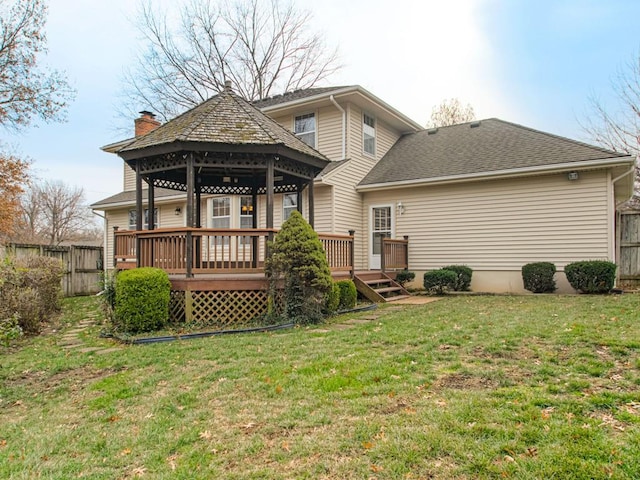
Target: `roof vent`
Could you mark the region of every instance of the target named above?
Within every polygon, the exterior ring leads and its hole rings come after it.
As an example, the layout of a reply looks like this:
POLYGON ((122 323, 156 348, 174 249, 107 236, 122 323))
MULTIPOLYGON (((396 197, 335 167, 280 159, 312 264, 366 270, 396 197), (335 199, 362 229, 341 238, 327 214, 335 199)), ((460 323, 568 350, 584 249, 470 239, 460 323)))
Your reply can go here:
POLYGON ((427 134, 430 135, 436 134, 438 132, 438 128, 436 127, 437 128, 432 128, 427 130, 427 134))
POLYGON ((476 128, 480 126, 481 124, 481 122, 479 121, 475 121, 470 123, 470 128, 476 128))

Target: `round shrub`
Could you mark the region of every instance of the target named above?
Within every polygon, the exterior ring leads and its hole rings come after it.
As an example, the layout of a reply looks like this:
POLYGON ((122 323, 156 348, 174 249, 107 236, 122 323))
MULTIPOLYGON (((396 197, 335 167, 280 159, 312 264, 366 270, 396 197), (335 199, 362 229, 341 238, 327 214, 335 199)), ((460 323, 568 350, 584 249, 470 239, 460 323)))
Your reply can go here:
POLYGON ((456 283, 458 277, 455 271, 443 269, 425 272, 423 279, 424 288, 429 292, 435 294, 442 294, 449 290, 453 289, 456 283))
POLYGON ((338 308, 340 301, 340 290, 339 286, 335 283, 333 283, 331 289, 327 293, 325 297, 325 302, 324 313, 330 315, 336 312, 338 308))
POLYGON ((594 260, 592 261, 581 261, 572 263, 565 266, 564 270, 568 281, 574 289, 586 294, 597 293, 606 293, 610 292, 614 285, 615 279, 616 266, 613 262, 594 260))
POLYGON ((524 265, 521 272, 525 289, 534 293, 552 293, 556 288, 554 277, 556 270, 555 264, 548 262, 535 262, 524 265))
POLYGON ((414 280, 415 278, 415 273, 405 269, 398 272, 397 272, 395 281, 403 287, 408 283, 414 280))
POLYGON ((154 331, 162 328, 168 323, 170 294, 170 282, 166 272, 157 268, 145 267, 122 271, 118 274, 115 289, 114 329, 121 332, 136 333, 154 331))
POLYGON ((341 310, 346 310, 354 308, 356 304, 357 298, 357 289, 354 282, 351 280, 342 280, 335 283, 339 287, 340 293, 340 299, 338 309, 341 310))
POLYGON ((456 279, 452 288, 455 291, 469 291, 471 283, 472 275, 473 271, 470 267, 462 265, 451 265, 449 266, 443 267, 443 270, 448 270, 454 272, 456 275, 456 279))

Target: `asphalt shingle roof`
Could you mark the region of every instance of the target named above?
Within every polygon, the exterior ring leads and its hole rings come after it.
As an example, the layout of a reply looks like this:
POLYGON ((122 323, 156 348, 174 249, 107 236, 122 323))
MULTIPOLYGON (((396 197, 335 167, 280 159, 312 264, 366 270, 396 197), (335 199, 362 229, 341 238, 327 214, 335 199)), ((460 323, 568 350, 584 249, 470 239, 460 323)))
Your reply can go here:
POLYGON ((320 87, 296 90, 294 91, 261 99, 253 102, 254 106, 261 109, 280 104, 328 93, 328 92, 341 90, 349 86, 333 86, 331 87, 320 87))
POLYGON ((399 139, 384 156, 360 182, 360 186, 415 180, 424 180, 552 165, 627 156, 605 149, 497 119, 492 118, 485 120, 422 131, 406 135, 399 139))
POLYGON ((284 146, 301 153, 327 161, 325 157, 251 104, 228 89, 164 124, 151 132, 136 139, 118 152, 123 153, 175 142, 193 142, 258 146, 284 146))
MULTIPOLYGON (((130 191, 124 191, 111 196, 92 204, 91 207, 94 208, 106 205, 135 202, 136 198, 136 193, 135 189, 130 191)), ((156 201, 160 200, 165 197, 169 197, 181 195, 186 195, 185 192, 163 188, 156 187, 154 190, 154 197, 156 201)), ((143 198, 145 202, 148 197, 148 189, 143 189, 143 198)))

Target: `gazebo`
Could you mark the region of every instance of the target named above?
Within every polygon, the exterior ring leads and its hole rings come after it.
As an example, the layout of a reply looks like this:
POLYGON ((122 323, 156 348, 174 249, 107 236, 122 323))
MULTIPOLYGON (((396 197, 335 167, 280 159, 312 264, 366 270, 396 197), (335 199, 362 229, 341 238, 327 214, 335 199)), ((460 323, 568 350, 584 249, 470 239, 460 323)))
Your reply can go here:
MULTIPOLYGON (((262 269, 268 242, 277 232, 274 228, 274 196, 279 193, 298 193, 297 207, 314 226, 314 178, 330 163, 327 158, 232 91, 229 82, 221 93, 166 123, 122 146, 116 153, 136 172, 136 231, 116 231, 114 235, 114 254, 117 268, 149 266, 163 268, 171 275, 174 316, 193 319, 199 309, 205 315, 223 315, 226 319, 238 314, 236 308, 229 309, 229 298, 220 303, 221 296, 229 297, 229 292, 236 292, 231 303, 242 303, 247 317, 255 316, 266 307, 265 280, 262 269), (201 224, 201 195, 250 195, 252 202, 246 207, 252 218, 252 227, 234 230, 203 228, 201 224), (147 229, 143 229, 144 212, 143 183, 148 185, 147 209, 153 217, 156 187, 186 192, 186 225, 182 228, 154 228, 154 221, 150 218, 147 229), (302 212, 303 204, 302 197, 306 189, 308 211, 302 212), (260 217, 265 225, 259 228, 260 217), (258 204, 259 197, 265 200, 258 204)), ((333 272, 353 270, 353 236, 321 235, 333 272)))

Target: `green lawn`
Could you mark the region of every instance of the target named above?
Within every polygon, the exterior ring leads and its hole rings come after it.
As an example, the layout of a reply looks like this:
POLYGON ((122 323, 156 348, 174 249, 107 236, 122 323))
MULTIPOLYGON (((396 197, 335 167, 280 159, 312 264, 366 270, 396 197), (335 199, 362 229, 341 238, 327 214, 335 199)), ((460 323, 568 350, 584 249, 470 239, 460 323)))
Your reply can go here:
MULTIPOLYGON (((493 478, 542 479, 640 478, 640 296, 630 294, 619 296, 479 296, 449 297, 427 305, 393 308, 334 318, 326 325, 267 333, 223 336, 198 340, 138 346, 121 346, 122 350, 101 355, 58 347, 62 331, 25 341, 17 348, 0 350, 0 478, 171 478, 362 479, 493 478), (345 326, 347 320, 373 316, 379 318, 345 326)), ((95 298, 66 300, 63 331, 99 310, 95 298)), ((85 345, 109 347, 114 343, 97 337, 99 326, 81 334, 85 345)))

